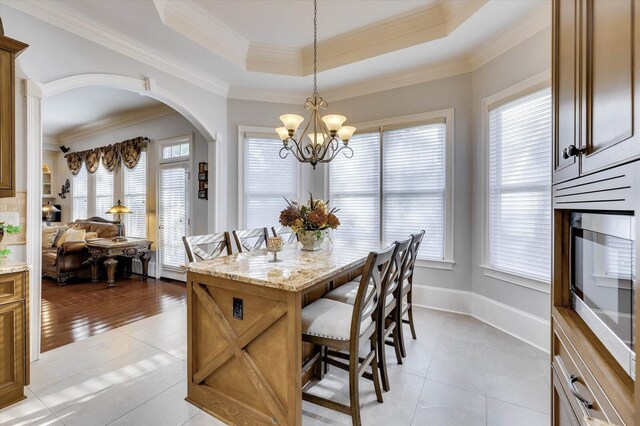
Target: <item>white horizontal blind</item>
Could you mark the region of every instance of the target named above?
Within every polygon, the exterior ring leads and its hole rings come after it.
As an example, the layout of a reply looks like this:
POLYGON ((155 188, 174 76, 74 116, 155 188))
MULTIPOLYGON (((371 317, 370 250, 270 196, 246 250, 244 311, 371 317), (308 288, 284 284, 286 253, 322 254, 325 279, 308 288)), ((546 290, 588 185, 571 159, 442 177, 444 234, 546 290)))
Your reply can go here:
POLYGON ((290 154, 286 159, 280 159, 279 152, 283 142, 278 138, 249 134, 245 136, 244 155, 244 225, 246 229, 252 229, 260 227, 278 227, 280 211, 287 206, 285 199, 297 198, 298 163, 294 156, 290 154))
POLYGON ((426 233, 418 254, 418 258, 437 260, 444 260, 445 195, 446 181, 446 144, 444 123, 433 124, 383 131, 383 205, 382 209, 383 221, 383 241, 391 241, 405 239, 411 234, 424 229, 426 233))
POLYGON ((108 220, 113 220, 113 215, 105 213, 114 205, 114 172, 108 172, 101 162, 95 173, 95 188, 96 192, 95 215, 108 220))
POLYGON ((330 199, 330 205, 341 209, 337 214, 341 224, 333 234, 335 239, 340 240, 361 242, 365 241, 376 242, 380 241, 380 198, 379 193, 380 177, 379 173, 380 155, 380 132, 357 134, 348 142, 354 152, 353 157, 349 159, 340 154, 330 163, 329 185, 330 199))
POLYGON ((616 237, 605 235, 606 261, 606 276, 613 278, 629 280, 632 279, 635 268, 635 245, 633 241, 616 237))
POLYGON ((182 236, 189 235, 188 228, 188 170, 184 167, 179 166, 168 168, 160 168, 160 200, 161 254, 162 267, 176 270, 186 263, 186 254, 182 240, 182 236))
POLYGON ((546 282, 550 282, 551 248, 551 94, 550 89, 544 89, 491 109, 489 113, 489 182, 488 261, 493 268, 546 282))
POLYGON ((127 166, 123 167, 124 183, 124 205, 130 208, 131 213, 122 215, 125 228, 126 235, 131 237, 146 238, 147 236, 146 222, 147 204, 146 200, 147 192, 147 151, 142 151, 140 155, 138 163, 134 169, 129 169, 127 166))
POLYGON ((79 219, 88 219, 88 173, 84 164, 80 169, 79 173, 72 178, 72 201, 73 205, 72 214, 72 221, 79 219))

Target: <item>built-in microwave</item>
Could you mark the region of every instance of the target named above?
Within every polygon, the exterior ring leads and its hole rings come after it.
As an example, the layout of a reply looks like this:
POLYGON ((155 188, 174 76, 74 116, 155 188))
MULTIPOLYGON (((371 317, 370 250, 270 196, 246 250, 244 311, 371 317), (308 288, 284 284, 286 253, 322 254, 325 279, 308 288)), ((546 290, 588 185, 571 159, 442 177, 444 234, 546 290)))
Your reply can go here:
POLYGON ((636 259, 635 218, 632 214, 577 212, 572 212, 571 220, 571 305, 625 371, 635 380, 635 344, 634 339, 636 283, 635 268, 636 259))

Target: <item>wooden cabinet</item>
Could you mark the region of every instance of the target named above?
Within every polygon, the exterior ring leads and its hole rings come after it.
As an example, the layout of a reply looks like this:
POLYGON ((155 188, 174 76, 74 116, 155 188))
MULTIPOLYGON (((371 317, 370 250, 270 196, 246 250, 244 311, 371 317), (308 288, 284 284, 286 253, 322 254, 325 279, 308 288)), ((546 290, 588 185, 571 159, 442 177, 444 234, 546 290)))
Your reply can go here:
POLYGON ((18 54, 28 46, 16 40, 6 37, 0 32, 0 197, 11 197, 15 196, 15 87, 15 59, 18 54))
POLYGON ((25 398, 24 393, 24 388, 28 383, 29 379, 28 306, 28 286, 27 271, 23 271, 0 275, 0 405, 0 409, 25 398))
POLYGON ((640 48, 640 0, 563 0, 554 2, 553 10, 554 48, 553 58, 554 110, 554 183, 591 173, 640 158, 640 136, 637 129, 640 124, 640 93, 634 89, 640 82, 640 66, 635 58, 640 48))

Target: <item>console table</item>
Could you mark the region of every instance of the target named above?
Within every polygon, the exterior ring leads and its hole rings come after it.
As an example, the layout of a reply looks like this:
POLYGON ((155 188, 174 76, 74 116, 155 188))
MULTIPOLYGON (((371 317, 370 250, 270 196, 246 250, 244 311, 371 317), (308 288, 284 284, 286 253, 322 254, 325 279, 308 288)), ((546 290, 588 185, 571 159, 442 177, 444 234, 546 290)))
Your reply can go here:
POLYGON ((148 279, 148 266, 152 242, 145 239, 133 238, 129 238, 125 241, 117 241, 107 238, 92 240, 86 242, 90 257, 87 262, 91 265, 92 277, 92 282, 98 282, 98 271, 99 263, 103 262, 107 272, 107 278, 108 288, 115 287, 115 273, 118 263, 118 259, 123 257, 131 259, 138 258, 142 263, 142 280, 148 279))

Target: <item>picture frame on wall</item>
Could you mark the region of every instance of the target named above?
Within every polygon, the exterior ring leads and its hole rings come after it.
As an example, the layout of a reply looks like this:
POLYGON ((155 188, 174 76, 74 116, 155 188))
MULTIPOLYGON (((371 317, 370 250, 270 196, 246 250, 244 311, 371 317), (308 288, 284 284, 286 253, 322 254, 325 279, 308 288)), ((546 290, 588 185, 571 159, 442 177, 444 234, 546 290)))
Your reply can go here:
POLYGON ((207 172, 202 172, 198 173, 198 180, 201 181, 207 181, 207 172))
POLYGON ((200 162, 199 165, 199 173, 208 172, 208 163, 206 162, 200 162))
POLYGON ((199 190, 198 193, 198 198, 201 199, 208 199, 207 190, 199 190))

